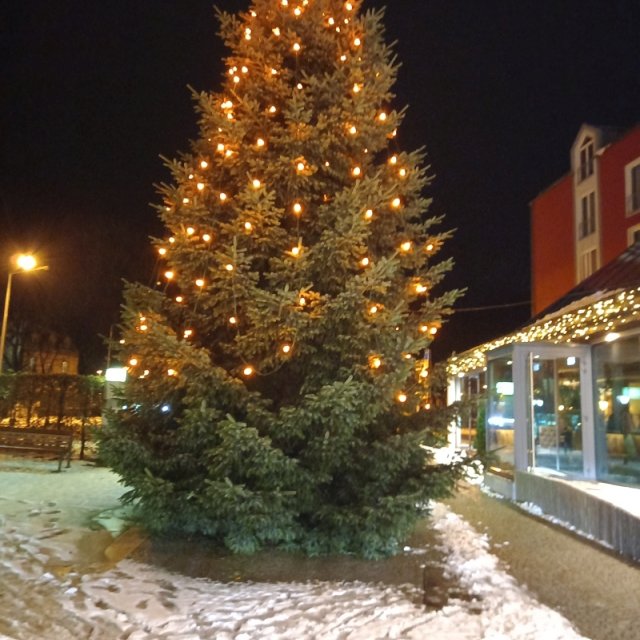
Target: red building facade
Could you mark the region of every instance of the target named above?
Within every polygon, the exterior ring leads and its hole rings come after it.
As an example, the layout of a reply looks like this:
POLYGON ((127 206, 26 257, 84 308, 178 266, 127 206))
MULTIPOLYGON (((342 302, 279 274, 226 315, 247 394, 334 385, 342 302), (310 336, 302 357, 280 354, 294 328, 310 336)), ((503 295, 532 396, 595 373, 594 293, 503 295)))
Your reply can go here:
POLYGON ((614 259, 628 247, 640 238, 640 124, 624 133, 607 128, 583 125, 571 149, 571 171, 537 196, 531 203, 532 307, 532 315, 536 315, 602 266, 614 259))

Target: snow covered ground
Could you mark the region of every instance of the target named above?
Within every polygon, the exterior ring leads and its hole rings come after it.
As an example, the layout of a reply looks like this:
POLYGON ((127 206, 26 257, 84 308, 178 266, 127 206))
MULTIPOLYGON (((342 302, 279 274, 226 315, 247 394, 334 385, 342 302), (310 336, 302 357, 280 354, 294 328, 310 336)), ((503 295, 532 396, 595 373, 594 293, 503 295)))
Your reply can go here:
POLYGON ((417 604, 410 588, 355 582, 264 583, 222 582, 192 578, 126 559, 109 564, 102 553, 111 539, 106 532, 89 529, 90 515, 116 505, 115 500, 122 490, 108 470, 77 466, 71 473, 55 474, 18 470, 0 473, 0 585, 0 638, 23 640, 79 638, 137 640, 145 639, 220 640, 280 639, 369 640, 381 638, 448 640, 576 640, 581 637, 563 616, 540 603, 505 571, 496 557, 490 553, 488 538, 442 504, 434 505, 433 520, 446 556, 446 571, 471 597, 451 600, 443 607, 432 612, 417 604))

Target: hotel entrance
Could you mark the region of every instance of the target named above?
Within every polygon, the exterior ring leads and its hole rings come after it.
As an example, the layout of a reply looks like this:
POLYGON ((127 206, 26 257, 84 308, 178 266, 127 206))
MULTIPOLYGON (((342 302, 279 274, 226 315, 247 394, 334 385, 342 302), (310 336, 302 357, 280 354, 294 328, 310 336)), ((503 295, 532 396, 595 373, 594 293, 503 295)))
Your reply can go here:
POLYGON ((517 471, 536 471, 568 477, 595 478, 594 431, 591 356, 589 347, 581 345, 560 346, 543 343, 526 343, 504 347, 488 353, 489 388, 488 447, 495 450, 502 469, 508 469, 510 462, 517 471))

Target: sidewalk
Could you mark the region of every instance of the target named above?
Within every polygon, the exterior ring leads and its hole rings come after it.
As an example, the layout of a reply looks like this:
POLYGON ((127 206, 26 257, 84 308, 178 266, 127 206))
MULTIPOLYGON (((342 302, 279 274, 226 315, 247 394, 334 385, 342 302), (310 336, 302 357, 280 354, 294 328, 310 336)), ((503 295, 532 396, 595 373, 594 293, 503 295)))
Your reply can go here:
POLYGON ((558 611, 571 621, 581 633, 593 640, 637 640, 640 636, 640 566, 628 563, 617 555, 568 531, 522 511, 519 507, 507 501, 485 495, 476 487, 467 487, 446 504, 479 531, 487 533, 491 541, 491 551, 505 563, 510 574, 529 588, 539 601, 558 611))

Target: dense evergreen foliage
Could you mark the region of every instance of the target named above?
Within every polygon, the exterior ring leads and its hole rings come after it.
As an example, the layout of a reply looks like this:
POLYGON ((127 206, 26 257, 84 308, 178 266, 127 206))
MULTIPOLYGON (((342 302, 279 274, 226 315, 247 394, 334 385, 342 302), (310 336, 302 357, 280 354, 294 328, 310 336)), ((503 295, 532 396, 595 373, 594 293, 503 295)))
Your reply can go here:
POLYGON ((309 553, 354 552, 371 557, 394 552, 432 498, 448 494, 462 469, 435 463, 431 449, 446 440, 446 420, 430 407, 428 347, 458 293, 433 294, 452 262, 436 258, 449 233, 438 231, 439 217, 427 215, 429 200, 422 194, 429 180, 422 152, 398 150, 396 134, 404 113, 392 107, 396 65, 384 38, 381 12, 360 12, 360 3, 331 0, 254 0, 249 11, 238 15, 219 14, 222 36, 230 51, 220 91, 195 94, 201 132, 188 153, 169 163, 172 183, 161 186, 162 204, 157 208, 169 234, 155 242, 164 264, 157 289, 128 285, 123 320, 123 354, 130 366, 124 408, 103 433, 102 457, 121 475, 145 523, 153 531, 204 534, 218 539, 234 551, 247 552, 269 545, 303 549, 309 553))

